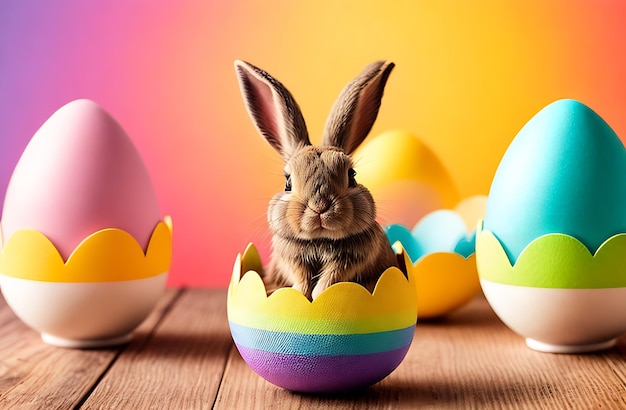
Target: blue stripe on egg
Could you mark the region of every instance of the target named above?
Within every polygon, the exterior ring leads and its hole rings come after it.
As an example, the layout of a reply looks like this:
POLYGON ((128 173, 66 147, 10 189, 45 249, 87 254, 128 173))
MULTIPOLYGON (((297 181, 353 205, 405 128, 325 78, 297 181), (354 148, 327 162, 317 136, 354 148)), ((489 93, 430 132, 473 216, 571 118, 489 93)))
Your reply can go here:
POLYGON ((401 329, 380 332, 361 334, 345 334, 341 335, 331 334, 311 334, 271 331, 247 327, 230 322, 231 331, 233 338, 238 345, 274 353, 302 355, 356 355, 378 353, 402 348, 410 344, 412 340, 415 327, 414 325, 401 329))

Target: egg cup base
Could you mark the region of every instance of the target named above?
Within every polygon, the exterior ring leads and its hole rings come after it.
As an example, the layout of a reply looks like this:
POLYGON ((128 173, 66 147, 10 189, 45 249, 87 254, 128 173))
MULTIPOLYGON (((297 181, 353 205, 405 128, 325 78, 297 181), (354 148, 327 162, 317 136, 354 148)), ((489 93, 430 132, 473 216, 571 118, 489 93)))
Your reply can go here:
POLYGON ((537 351, 553 353, 583 353, 604 350, 615 344, 615 339, 626 331, 626 287, 618 288, 543 288, 512 285, 494 282, 481 278, 481 285, 486 298, 495 313, 511 330, 525 338, 527 347, 537 351))
POLYGON ((596 352, 612 348, 617 343, 617 338, 614 338, 607 341, 587 344, 573 345, 560 345, 541 342, 531 338, 526 338, 526 344, 530 349, 546 353, 570 354, 587 353, 596 352))
POLYGON ((118 346, 126 344, 131 341, 133 336, 131 332, 125 335, 102 339, 70 339, 54 336, 43 332, 41 335, 42 340, 47 344, 58 347, 64 348, 87 349, 93 349, 118 346))
POLYGON ((66 347, 91 348, 118 345, 128 341, 132 332, 147 318, 157 304, 164 290, 168 272, 148 278, 124 281, 98 282, 47 282, 16 278, 0 274, 0 284, 3 296, 8 306, 23 323, 42 336, 44 342, 51 345, 66 347))

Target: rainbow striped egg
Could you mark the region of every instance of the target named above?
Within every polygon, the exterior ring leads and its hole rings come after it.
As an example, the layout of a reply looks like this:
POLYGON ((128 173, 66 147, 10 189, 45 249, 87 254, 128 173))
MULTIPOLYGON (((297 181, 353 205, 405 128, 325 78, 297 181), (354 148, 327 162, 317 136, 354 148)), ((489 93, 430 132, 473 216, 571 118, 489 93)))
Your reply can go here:
POLYGON ((242 357, 254 371, 269 382, 288 390, 313 393, 346 391, 369 386, 383 379, 399 365, 405 356, 413 339, 417 316, 417 303, 413 275, 409 271, 409 280, 398 268, 389 268, 381 276, 373 294, 356 283, 344 282, 331 286, 312 302, 292 288, 279 289, 268 297, 261 277, 263 270, 259 255, 254 245, 250 244, 243 255, 237 256, 228 293, 228 315, 232 336, 242 357))

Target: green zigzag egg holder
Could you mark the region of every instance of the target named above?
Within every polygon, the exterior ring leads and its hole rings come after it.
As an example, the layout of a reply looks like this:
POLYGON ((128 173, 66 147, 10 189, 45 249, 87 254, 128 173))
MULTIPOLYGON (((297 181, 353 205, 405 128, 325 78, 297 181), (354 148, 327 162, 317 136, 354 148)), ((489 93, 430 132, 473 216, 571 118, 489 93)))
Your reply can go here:
POLYGON ((501 320, 515 332, 525 337, 527 346, 538 351, 554 353, 583 353, 608 349, 615 345, 618 336, 626 332, 626 233, 618 234, 608 238, 594 254, 582 243, 574 237, 562 234, 547 234, 533 240, 522 252, 515 263, 511 263, 497 237, 491 232, 483 229, 480 222, 476 242, 477 266, 482 289, 490 305, 501 320))

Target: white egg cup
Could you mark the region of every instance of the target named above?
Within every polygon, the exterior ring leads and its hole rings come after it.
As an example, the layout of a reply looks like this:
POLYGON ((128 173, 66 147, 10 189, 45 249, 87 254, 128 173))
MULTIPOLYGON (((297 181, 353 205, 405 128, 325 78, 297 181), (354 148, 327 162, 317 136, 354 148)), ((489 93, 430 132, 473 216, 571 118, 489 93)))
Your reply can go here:
POLYGON ((98 348, 125 344, 131 340, 133 331, 149 314, 156 304, 165 287, 167 272, 147 278, 123 281, 74 283, 68 282, 45 282, 0 275, 0 284, 4 298, 11 309, 24 323, 41 334, 43 341, 51 345, 69 348, 98 348))
POLYGON ((526 345, 533 350, 552 353, 584 353, 608 349, 615 345, 618 336, 626 332, 626 288, 571 289, 530 287, 504 284, 481 279, 481 285, 484 294, 497 316, 512 330, 526 338, 526 345))

